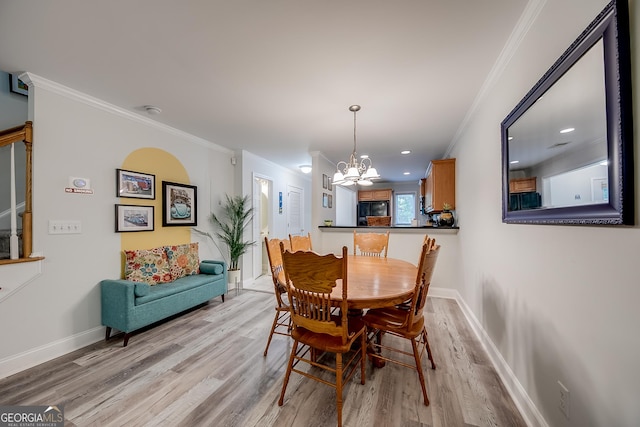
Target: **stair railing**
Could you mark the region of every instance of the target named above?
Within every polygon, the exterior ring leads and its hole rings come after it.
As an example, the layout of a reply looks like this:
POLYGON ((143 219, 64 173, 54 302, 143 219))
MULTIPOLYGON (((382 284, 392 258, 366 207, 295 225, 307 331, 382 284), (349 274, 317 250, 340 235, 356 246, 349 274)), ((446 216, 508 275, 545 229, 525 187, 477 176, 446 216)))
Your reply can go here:
MULTIPOLYGON (((11 145, 11 166, 10 177, 11 195, 10 208, 11 212, 10 239, 10 261, 20 260, 19 251, 19 240, 17 232, 17 219, 15 169, 15 161, 14 144, 18 142, 24 142, 26 150, 26 168, 25 193, 24 210, 22 216, 22 244, 24 261, 28 260, 32 252, 32 146, 33 138, 32 121, 27 121, 24 125, 0 131, 0 147, 11 145)), ((3 263, 0 259, 0 264, 3 263)))

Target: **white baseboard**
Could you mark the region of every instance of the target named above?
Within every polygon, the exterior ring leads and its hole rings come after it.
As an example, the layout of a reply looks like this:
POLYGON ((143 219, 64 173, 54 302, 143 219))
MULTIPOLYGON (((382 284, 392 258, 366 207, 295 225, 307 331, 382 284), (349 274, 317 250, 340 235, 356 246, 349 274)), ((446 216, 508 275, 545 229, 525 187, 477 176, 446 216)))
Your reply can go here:
POLYGON ((448 288, 429 287, 428 295, 431 297, 443 298, 452 299, 458 300, 460 295, 456 290, 448 288))
POLYGON ((101 326, 77 334, 10 357, 0 360, 0 379, 4 378, 66 354, 104 339, 105 337, 105 328, 101 326))
POLYGON ((535 427, 548 427, 547 422, 534 404, 521 384, 483 327, 459 293, 455 290, 443 288, 429 288, 429 295, 433 297, 450 298, 455 299, 458 303, 470 326, 483 346, 509 394, 517 407, 528 426, 535 427))

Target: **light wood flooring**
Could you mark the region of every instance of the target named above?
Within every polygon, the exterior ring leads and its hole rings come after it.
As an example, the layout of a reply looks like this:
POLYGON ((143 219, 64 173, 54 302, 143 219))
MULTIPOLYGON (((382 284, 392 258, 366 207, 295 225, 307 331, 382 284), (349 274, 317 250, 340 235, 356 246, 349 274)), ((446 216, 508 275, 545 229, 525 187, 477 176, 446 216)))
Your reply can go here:
MULTIPOLYGON (((223 304, 218 297, 206 305, 132 336, 128 346, 123 348, 121 338, 95 344, 7 378, 0 380, 0 405, 63 405, 67 426, 330 426, 336 424, 335 393, 332 388, 292 373, 282 408, 277 405, 291 342, 289 337, 274 335, 268 356, 262 357, 274 311, 275 298, 272 294, 245 290, 238 294, 230 293, 223 304)), ((429 298, 426 309, 430 341, 438 369, 432 370, 427 360, 423 362, 431 405, 424 407, 416 371, 392 364, 376 370, 367 362, 366 384, 361 386, 358 373, 345 387, 343 416, 344 426, 525 426, 524 422, 454 300, 429 298)))

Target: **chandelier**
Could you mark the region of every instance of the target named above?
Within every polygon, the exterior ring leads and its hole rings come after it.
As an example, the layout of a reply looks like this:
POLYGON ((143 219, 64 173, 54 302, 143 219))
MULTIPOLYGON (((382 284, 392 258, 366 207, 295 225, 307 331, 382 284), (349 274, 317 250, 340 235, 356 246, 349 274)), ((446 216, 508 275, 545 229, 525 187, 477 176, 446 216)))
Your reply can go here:
POLYGON ((372 165, 371 158, 363 157, 359 163, 356 154, 356 113, 362 108, 358 105, 351 105, 348 109, 354 113, 354 130, 353 149, 348 162, 342 161, 337 163, 337 170, 334 175, 332 183, 337 185, 348 186, 356 184, 364 186, 369 186, 373 184, 372 180, 380 178, 377 170, 372 165))

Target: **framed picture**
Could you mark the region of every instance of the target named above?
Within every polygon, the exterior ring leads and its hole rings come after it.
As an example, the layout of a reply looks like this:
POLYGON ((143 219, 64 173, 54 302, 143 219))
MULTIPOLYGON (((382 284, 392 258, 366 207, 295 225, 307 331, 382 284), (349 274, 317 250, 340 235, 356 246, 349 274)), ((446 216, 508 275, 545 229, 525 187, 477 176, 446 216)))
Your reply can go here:
POLYGON ((328 208, 332 208, 332 196, 330 193, 328 196, 328 208))
POLYGON ((162 181, 163 201, 162 214, 163 226, 197 226, 197 187, 195 186, 170 182, 162 181))
POLYGON ((327 208, 328 206, 329 195, 327 193, 323 193, 322 200, 322 206, 323 208, 327 208))
POLYGON ((123 197, 149 199, 156 199, 155 188, 155 175, 120 169, 116 169, 116 196, 123 197))
POLYGON ((323 188, 326 189, 328 188, 328 176, 324 174, 323 175, 323 188))
POLYGON ((10 91, 19 94, 26 96, 28 96, 28 85, 18 78, 17 74, 9 74, 10 86, 10 91))
POLYGON ((330 177, 329 176, 327 180, 328 182, 327 189, 330 191, 332 191, 333 187, 332 182, 332 178, 330 177))
POLYGON ((115 204, 115 232, 122 232, 153 231, 154 229, 154 207, 152 206, 124 205, 120 204, 115 204))

